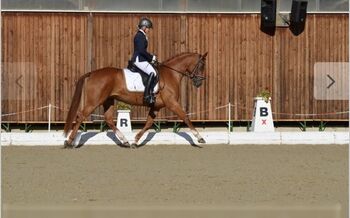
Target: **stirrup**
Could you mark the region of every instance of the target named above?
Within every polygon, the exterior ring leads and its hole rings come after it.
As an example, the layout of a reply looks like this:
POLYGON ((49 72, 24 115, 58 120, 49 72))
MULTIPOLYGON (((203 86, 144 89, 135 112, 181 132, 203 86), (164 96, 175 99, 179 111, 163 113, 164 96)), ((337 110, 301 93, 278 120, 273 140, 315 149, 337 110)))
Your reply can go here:
POLYGON ((144 101, 147 105, 151 106, 154 105, 155 101, 155 97, 152 93, 152 95, 148 95, 144 97, 144 101))

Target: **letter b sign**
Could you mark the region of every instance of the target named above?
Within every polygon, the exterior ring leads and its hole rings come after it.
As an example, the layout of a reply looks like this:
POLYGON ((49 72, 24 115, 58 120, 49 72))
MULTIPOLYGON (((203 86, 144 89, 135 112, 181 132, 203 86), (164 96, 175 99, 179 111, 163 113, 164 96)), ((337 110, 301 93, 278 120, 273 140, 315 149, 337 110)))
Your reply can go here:
POLYGON ((260 117, 264 117, 268 116, 268 108, 266 107, 260 107, 260 117))

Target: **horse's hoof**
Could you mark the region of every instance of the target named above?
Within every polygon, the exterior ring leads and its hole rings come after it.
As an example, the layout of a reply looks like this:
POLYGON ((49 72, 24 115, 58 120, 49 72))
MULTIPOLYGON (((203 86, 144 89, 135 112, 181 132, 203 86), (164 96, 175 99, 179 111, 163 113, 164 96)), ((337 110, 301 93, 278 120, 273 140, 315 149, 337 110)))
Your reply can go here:
POLYGON ((130 146, 130 148, 134 149, 138 148, 138 145, 136 143, 132 143, 130 146))
POLYGON ((73 148, 73 145, 68 142, 68 140, 65 140, 64 143, 64 147, 62 148, 69 149, 73 148))
POLYGON ((125 148, 130 148, 131 146, 129 142, 125 142, 120 145, 125 148))
POLYGON ((198 143, 201 143, 205 144, 206 142, 203 138, 199 138, 201 139, 198 139, 198 143))

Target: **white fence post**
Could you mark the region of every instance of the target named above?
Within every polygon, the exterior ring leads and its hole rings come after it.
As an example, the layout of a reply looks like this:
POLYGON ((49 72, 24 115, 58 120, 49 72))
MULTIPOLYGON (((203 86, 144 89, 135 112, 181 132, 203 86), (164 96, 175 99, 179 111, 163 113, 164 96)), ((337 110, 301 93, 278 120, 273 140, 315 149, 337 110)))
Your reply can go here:
POLYGON ((51 102, 48 107, 48 132, 52 131, 51 130, 51 106, 52 108, 51 102))
POLYGON ((228 143, 229 144, 230 144, 230 140, 231 126, 231 104, 229 101, 228 108, 229 106, 228 111, 228 141, 227 139, 228 143))

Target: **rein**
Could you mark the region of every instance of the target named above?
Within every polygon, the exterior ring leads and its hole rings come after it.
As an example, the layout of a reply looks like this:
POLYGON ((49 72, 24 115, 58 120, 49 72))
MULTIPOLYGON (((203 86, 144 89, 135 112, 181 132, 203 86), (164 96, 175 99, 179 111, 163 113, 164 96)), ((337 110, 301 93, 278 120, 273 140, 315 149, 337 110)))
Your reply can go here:
POLYGON ((174 71, 178 73, 188 77, 192 79, 193 77, 194 76, 189 73, 185 73, 175 69, 162 63, 158 66, 162 66, 174 71))

